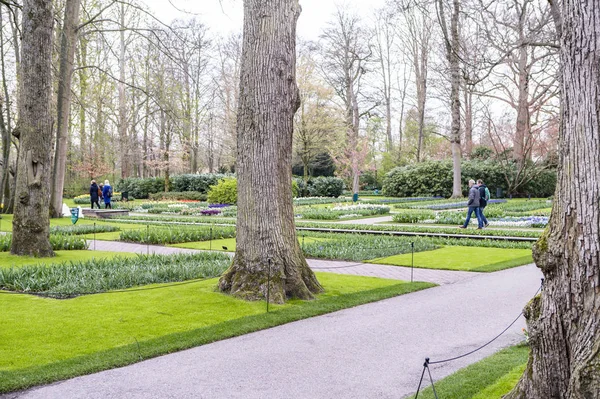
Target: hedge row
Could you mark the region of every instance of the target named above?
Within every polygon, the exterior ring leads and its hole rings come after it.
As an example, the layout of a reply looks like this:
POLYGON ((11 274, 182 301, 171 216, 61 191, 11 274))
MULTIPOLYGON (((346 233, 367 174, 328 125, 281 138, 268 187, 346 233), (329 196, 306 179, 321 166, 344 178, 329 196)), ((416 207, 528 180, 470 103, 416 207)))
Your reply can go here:
MULTIPOLYGON (((452 196, 453 176, 452 161, 429 161, 395 168, 386 175, 383 185, 383 195, 402 197, 437 195, 448 197, 452 196)), ((504 195, 508 195, 508 186, 506 180, 516 173, 516 166, 512 164, 507 166, 493 160, 483 161, 462 161, 462 183, 463 195, 468 195, 468 180, 473 179, 482 179, 488 187, 493 197, 496 197, 496 189, 501 189, 504 195)), ((556 170, 544 170, 537 174, 535 178, 520 187, 515 188, 516 193, 529 194, 533 197, 548 197, 554 194, 556 183, 556 170)))
MULTIPOLYGON (((218 174, 183 174, 170 177, 168 191, 181 192, 197 192, 203 194, 207 194, 211 186, 216 184, 222 179, 232 175, 218 174)), ((151 194, 165 192, 165 180, 161 177, 153 177, 151 178, 129 178, 123 179, 117 183, 116 187, 117 191, 125 191, 129 193, 129 196, 141 199, 148 199, 151 194)))
POLYGON ((302 178, 295 178, 293 181, 293 185, 294 197, 338 197, 343 193, 345 186, 344 182, 341 178, 335 177, 328 177, 320 176, 320 177, 309 179, 307 185, 302 178))

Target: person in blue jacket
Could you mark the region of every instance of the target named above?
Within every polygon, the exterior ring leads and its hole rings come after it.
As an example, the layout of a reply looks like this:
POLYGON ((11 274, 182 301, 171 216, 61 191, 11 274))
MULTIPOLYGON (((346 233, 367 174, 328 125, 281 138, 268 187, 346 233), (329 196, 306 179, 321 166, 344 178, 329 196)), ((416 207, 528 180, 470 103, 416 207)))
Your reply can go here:
POLYGON ((109 180, 105 180, 104 185, 102 190, 102 194, 104 201, 105 205, 105 209, 109 209, 108 208, 112 209, 111 200, 113 193, 112 187, 110 185, 109 180))

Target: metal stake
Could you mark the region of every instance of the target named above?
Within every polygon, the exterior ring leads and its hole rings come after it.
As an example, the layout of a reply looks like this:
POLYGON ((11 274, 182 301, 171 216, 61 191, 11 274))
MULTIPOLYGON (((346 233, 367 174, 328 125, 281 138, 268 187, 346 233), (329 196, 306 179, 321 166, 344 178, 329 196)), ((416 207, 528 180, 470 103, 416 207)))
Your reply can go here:
POLYGON ((269 312, 270 291, 270 285, 271 267, 271 260, 269 257, 268 261, 268 265, 267 286, 267 312, 269 312))
POLYGON ((149 224, 147 224, 147 234, 146 238, 147 250, 147 256, 149 256, 149 224))
POLYGON ((94 236, 94 250, 96 250, 96 222, 94 222, 93 234, 94 236))
POLYGON ((414 242, 411 242, 411 283, 413 282, 414 266, 414 242))

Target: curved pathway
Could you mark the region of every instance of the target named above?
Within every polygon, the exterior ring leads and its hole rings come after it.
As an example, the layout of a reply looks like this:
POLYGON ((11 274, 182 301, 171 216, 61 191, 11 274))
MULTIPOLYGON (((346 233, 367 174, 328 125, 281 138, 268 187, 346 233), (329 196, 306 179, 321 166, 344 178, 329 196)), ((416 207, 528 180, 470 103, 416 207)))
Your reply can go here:
MULTIPOLYGON (((1 398, 208 398, 212 399, 229 398, 401 398, 414 392, 421 374, 423 359, 429 356, 432 361, 452 357, 469 351, 483 344, 505 328, 516 316, 539 287, 541 274, 534 264, 493 273, 471 275, 434 288, 296 322, 148 360, 125 367, 76 378, 23 392, 5 395, 1 398)), ((521 318, 505 335, 479 352, 453 362, 432 366, 430 371, 437 380, 506 346, 519 342, 523 337, 520 332, 525 323, 521 318)), ((351 266, 337 262, 326 266, 351 266)), ((377 265, 363 265, 369 267, 396 268, 377 265)))

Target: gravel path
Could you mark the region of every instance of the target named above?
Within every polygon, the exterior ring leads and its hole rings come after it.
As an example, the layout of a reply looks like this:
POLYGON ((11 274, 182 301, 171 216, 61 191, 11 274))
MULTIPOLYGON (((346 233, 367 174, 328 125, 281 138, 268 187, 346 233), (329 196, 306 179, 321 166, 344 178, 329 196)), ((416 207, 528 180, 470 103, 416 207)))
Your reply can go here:
MULTIPOLYGON (((415 391, 422 369, 423 358, 428 357, 433 361, 459 355, 483 344, 505 328, 516 316, 539 287, 541 274, 535 266, 529 265, 493 273, 477 275, 451 284, 288 324, 145 361, 129 366, 81 377, 15 394, 6 395, 2 398, 145 398, 258 398, 401 398, 415 391)), ((459 360, 434 366, 430 369, 435 379, 439 379, 498 350, 521 340, 522 317, 505 335, 481 351, 459 360)))

